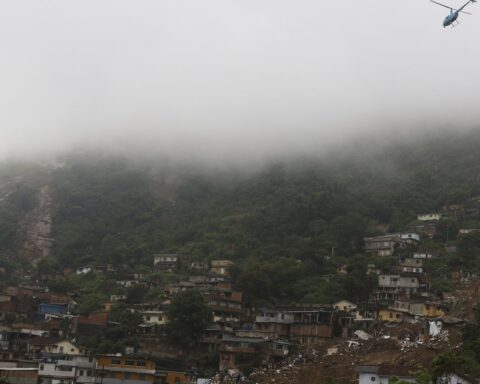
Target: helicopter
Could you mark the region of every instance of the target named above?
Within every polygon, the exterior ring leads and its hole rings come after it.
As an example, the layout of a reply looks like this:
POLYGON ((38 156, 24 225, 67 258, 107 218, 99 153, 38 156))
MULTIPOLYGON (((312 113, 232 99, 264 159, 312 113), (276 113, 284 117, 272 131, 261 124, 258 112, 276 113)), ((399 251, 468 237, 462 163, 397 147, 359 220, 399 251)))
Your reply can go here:
POLYGON ((477 2, 477 0, 471 0, 466 3, 461 7, 459 9, 455 9, 450 6, 445 5, 433 0, 431 0, 431 2, 446 8, 450 9, 450 14, 444 19, 443 24, 444 28, 450 25, 454 26, 454 22, 457 21, 459 14, 459 13, 463 13, 471 15, 470 13, 463 11, 463 10, 468 4, 477 2))

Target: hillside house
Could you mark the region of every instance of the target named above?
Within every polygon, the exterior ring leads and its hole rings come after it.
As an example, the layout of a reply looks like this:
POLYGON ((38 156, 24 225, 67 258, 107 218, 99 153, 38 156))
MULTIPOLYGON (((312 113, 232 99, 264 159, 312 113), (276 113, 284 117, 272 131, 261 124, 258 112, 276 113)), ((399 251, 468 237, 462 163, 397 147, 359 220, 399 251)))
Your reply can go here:
POLYGON ((229 269, 233 266, 233 262, 229 260, 212 260, 211 263, 211 267, 210 271, 213 275, 222 276, 229 276, 229 269))
POLYGON ((113 294, 115 295, 110 295, 110 301, 113 302, 118 302, 127 300, 127 295, 123 294, 113 294))
POLYGON ((480 232, 480 229, 459 229, 458 237, 459 236, 466 236, 472 234, 472 233, 476 233, 480 232))
POLYGON ((410 318, 410 316, 404 312, 399 310, 394 309, 390 307, 388 308, 381 308, 377 310, 377 320, 388 322, 402 323, 408 319, 410 318))
POLYGON ((73 330, 76 335, 80 337, 87 337, 99 335, 103 334, 106 330, 108 325, 108 312, 103 311, 101 312, 97 312, 91 313, 87 315, 81 315, 73 318, 73 330))
POLYGON ((260 346, 266 344, 266 340, 259 338, 253 338, 239 337, 227 335, 224 335, 221 341, 221 344, 219 349, 220 355, 219 370, 237 369, 236 359, 237 355, 241 354, 244 355, 253 355, 259 351, 260 346))
POLYGON ((176 269, 179 261, 179 255, 175 254, 159 254, 154 256, 154 269, 158 271, 172 271, 176 269))
POLYGON ((294 316, 294 322, 290 326, 290 339, 304 345, 315 343, 325 338, 332 338, 334 335, 334 324, 338 322, 338 313, 330 306, 324 306, 322 307, 315 307, 297 308, 286 311, 286 312, 294 316))
POLYGON ((222 337, 226 334, 232 336, 234 335, 233 327, 226 322, 217 321, 218 322, 211 324, 203 331, 201 336, 197 339, 203 351, 208 352, 214 352, 218 350, 221 343, 222 337))
POLYGON ((85 354, 84 350, 79 348, 72 343, 66 340, 60 338, 46 337, 36 337, 28 340, 28 353, 34 356, 38 356, 44 354, 56 354, 77 355, 85 354))
POLYGON ((401 234, 390 234, 388 235, 373 237, 364 238, 365 246, 365 252, 373 256, 392 256, 395 250, 401 243, 401 234))
POLYGON ((196 262, 190 262, 189 265, 190 270, 191 270, 199 272, 204 272, 208 271, 209 267, 208 263, 195 261, 196 262))
POLYGON ((227 322, 238 323, 240 320, 244 312, 242 304, 242 294, 238 292, 231 292, 227 293, 209 294, 204 294, 203 296, 208 306, 213 312, 214 322, 222 321, 223 322, 227 322))
MULTIPOLYGON (((375 305, 389 306, 394 304, 394 301, 403 298, 409 298, 413 294, 419 292, 420 288, 420 275, 416 274, 416 275, 411 274, 410 276, 406 275, 392 274, 382 274, 378 276, 378 287, 370 296, 369 300, 370 304, 375 305)), ((424 283, 422 286, 426 286, 424 283)))
POLYGON ((288 338, 290 334, 290 325, 294 322, 294 318, 293 314, 281 311, 271 310, 261 310, 255 318, 254 329, 263 332, 267 338, 272 339, 288 338))
POLYGON ((76 273, 78 275, 92 273, 97 274, 114 273, 116 272, 116 268, 115 268, 111 265, 95 265, 91 266, 84 266, 77 268, 76 273))
POLYGON ((189 281, 182 281, 176 283, 168 284, 165 288, 165 293, 172 295, 174 295, 180 292, 181 292, 196 288, 195 284, 189 281))
POLYGON ((432 259, 433 257, 434 256, 430 253, 415 252, 417 253, 413 253, 412 258, 415 259, 432 259))
POLYGON ((50 356, 39 364, 38 372, 41 383, 78 383, 91 384, 95 383, 95 359, 91 357, 76 355, 56 355, 54 356, 50 356))
POLYGON ((37 306, 37 310, 36 315, 37 320, 43 320, 45 319, 47 315, 63 315, 70 311, 70 305, 67 303, 59 304, 41 303, 37 306))
POLYGON ((420 235, 416 233, 405 233, 401 234, 401 240, 403 244, 414 245, 419 243, 421 239, 420 240, 420 235))
POLYGON ((420 214, 417 216, 417 220, 420 221, 439 221, 441 218, 441 214, 437 213, 429 213, 427 214, 420 214))
POLYGON ((96 383, 112 384, 133 383, 137 384, 158 383, 165 382, 157 379, 155 375, 156 371, 154 361, 149 359, 137 358, 132 356, 112 355, 99 355, 96 359, 96 383))
POLYGON ((436 231, 436 221, 423 221, 421 222, 416 224, 410 225, 409 230, 413 231, 429 238, 431 238, 435 235, 436 231))
POLYGON ((411 273, 419 273, 419 274, 423 273, 423 260, 418 258, 406 258, 399 263, 399 268, 400 272, 411 273))
POLYGON ((381 384, 389 384, 390 381, 395 378, 400 380, 414 383, 413 373, 416 369, 416 367, 411 367, 399 365, 371 364, 366 364, 364 365, 360 365, 355 369, 359 376, 358 384, 372 384, 376 383, 381 384))
POLYGON ((441 375, 437 380, 437 384, 479 384, 480 380, 476 378, 472 377, 468 375, 456 373, 451 372, 451 373, 441 375))
POLYGON ((143 323, 139 325, 141 333, 147 334, 156 333, 164 329, 168 322, 168 319, 165 311, 161 310, 147 310, 141 312, 142 320, 143 318, 143 323))
POLYGON ((161 310, 147 310, 149 311, 145 311, 141 312, 141 313, 144 323, 164 326, 168 323, 168 319, 165 311, 161 310))
POLYGON ((7 380, 7 383, 14 384, 38 384, 38 368, 30 367, 20 367, 14 366, 16 367, 0 367, 0 378, 7 380))
POLYGON ((420 286, 418 277, 414 276, 401 275, 393 274, 395 275, 383 274, 378 276, 378 287, 387 289, 404 290, 410 292, 416 292, 420 286))
POLYGON ((337 310, 347 312, 354 311, 357 309, 357 305, 347 300, 341 300, 333 304, 333 308, 337 310))

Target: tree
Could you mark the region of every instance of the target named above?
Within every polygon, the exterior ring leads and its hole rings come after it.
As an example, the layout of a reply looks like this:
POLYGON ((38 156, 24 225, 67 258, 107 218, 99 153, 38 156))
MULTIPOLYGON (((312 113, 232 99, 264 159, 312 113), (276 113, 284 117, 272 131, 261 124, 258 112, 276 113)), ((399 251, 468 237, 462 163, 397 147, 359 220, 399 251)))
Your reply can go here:
POLYGON ((438 378, 451 373, 455 371, 464 370, 465 368, 466 361, 464 357, 455 353, 452 351, 449 351, 442 353, 435 357, 432 363, 432 373, 433 381, 437 382, 438 378))
POLYGON ((199 291, 195 290, 187 290, 177 294, 173 299, 167 314, 169 321, 167 328, 167 335, 172 342, 177 343, 182 346, 190 346, 195 344, 198 337, 204 329, 208 326, 212 319, 212 313, 204 301, 199 291))
POLYGON ((108 300, 108 296, 100 293, 91 293, 82 297, 80 302, 77 308, 76 307, 76 312, 80 314, 87 314, 97 310, 101 309, 103 303, 108 300))

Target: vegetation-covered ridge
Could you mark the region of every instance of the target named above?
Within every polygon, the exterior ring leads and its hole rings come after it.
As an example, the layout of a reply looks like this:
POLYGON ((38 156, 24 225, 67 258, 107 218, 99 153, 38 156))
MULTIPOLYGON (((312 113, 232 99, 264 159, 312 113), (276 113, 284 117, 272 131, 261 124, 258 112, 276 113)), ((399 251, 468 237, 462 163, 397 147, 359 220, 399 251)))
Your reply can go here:
MULTIPOLYGON (((355 151, 324 158, 277 162, 247 176, 237 176, 223 171, 219 176, 210 172, 192 172, 173 165, 140 163, 120 158, 71 156, 47 175, 53 198, 53 236, 55 240, 51 256, 41 262, 39 271, 58 271, 65 267, 75 267, 91 264, 124 264, 142 272, 142 266, 152 267, 154 254, 172 252, 182 254, 190 260, 229 259, 236 262, 232 271, 234 282, 244 293, 247 303, 254 304, 291 301, 330 302, 342 296, 361 301, 367 297, 369 288, 363 272, 368 262, 387 263, 392 260, 367 260, 363 254, 363 237, 385 232, 406 230, 419 213, 440 211, 446 205, 457 203, 468 204, 471 198, 480 195, 480 132, 474 132, 442 135, 385 144, 380 149, 366 144, 357 147, 355 151), (325 279, 334 273, 336 267, 346 263, 359 274, 325 279)), ((3 225, 6 229, 1 231, 0 248, 4 253, 14 248, 15 238, 12 233, 18 210, 25 206, 16 194, 1 203, 3 225)), ((441 223, 435 239, 427 245, 443 252, 444 241, 455 242, 459 223, 450 218, 441 223)), ((474 213, 463 220, 460 225, 471 228, 480 227, 480 216, 474 213)), ((455 260, 442 259, 443 264, 476 264, 475 260, 462 260, 460 253, 455 260)), ((439 268, 439 275, 449 271, 439 268)))

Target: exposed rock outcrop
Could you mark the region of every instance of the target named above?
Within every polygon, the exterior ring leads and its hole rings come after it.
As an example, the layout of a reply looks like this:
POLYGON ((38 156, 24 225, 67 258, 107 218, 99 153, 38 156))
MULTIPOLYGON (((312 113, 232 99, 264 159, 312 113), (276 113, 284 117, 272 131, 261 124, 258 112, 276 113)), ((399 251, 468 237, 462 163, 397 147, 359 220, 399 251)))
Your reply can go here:
POLYGON ((53 239, 51 238, 52 220, 52 198, 49 186, 43 186, 35 196, 36 204, 32 210, 24 216, 20 224, 18 233, 19 245, 18 257, 26 259, 35 265, 41 260, 49 255, 53 244, 53 239))

